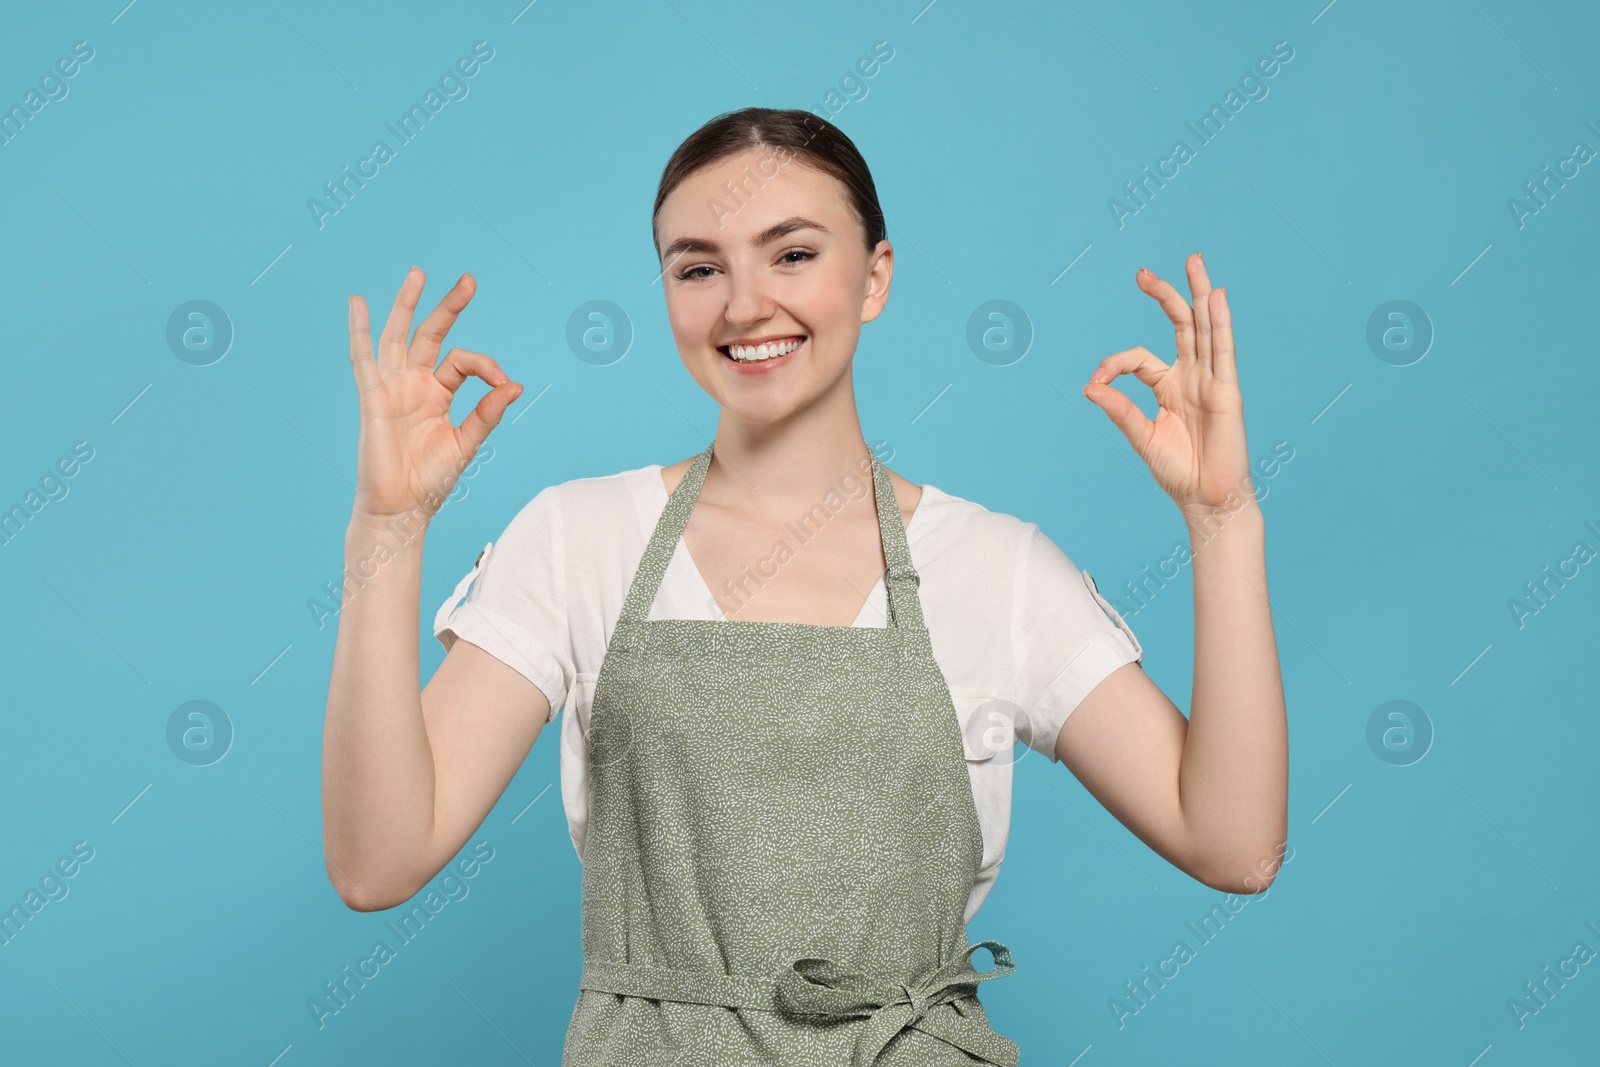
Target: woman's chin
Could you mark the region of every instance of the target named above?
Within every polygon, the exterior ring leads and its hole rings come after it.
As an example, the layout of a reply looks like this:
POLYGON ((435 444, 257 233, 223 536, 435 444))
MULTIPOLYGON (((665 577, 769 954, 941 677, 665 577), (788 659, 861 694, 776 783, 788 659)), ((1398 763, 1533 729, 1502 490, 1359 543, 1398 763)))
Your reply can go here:
POLYGON ((721 402, 722 415, 749 425, 769 425, 781 423, 803 407, 790 397, 768 398, 760 402, 753 402, 748 398, 737 398, 729 397, 721 402))
POLYGON ((764 387, 745 383, 724 384, 712 394, 719 404, 723 417, 754 426, 767 426, 780 424, 807 410, 815 408, 822 398, 822 392, 812 383, 772 383, 764 387))

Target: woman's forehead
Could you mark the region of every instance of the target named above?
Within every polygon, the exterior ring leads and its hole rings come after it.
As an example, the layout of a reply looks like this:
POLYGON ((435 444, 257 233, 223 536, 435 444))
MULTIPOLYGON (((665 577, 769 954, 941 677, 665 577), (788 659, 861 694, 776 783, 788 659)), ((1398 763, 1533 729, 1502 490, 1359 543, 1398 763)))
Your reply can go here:
POLYGON ((657 221, 659 240, 666 245, 691 240, 701 251, 705 242, 721 247, 744 244, 763 234, 770 239, 784 235, 767 233, 797 219, 813 222, 829 233, 840 237, 852 216, 843 185, 831 175, 794 157, 780 166, 774 155, 757 150, 722 159, 688 175, 665 199, 657 221))

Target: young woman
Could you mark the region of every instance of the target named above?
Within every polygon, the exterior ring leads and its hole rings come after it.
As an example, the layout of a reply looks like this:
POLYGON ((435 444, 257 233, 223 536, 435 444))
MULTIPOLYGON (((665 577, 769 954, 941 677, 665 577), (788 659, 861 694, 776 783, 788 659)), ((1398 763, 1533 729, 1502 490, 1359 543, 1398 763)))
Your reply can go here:
MULTIPOLYGON (((1039 527, 891 472, 862 438, 851 374, 860 332, 887 304, 894 257, 869 171, 848 137, 808 112, 753 108, 718 116, 679 146, 661 179, 653 222, 672 334, 689 375, 721 406, 714 439, 688 459, 550 486, 523 508, 438 611, 433 629, 449 652, 425 688, 417 688, 421 536, 428 519, 521 389, 488 355, 440 345, 476 288, 465 274, 408 340, 424 277, 413 267, 397 295, 373 359, 365 301, 350 298, 351 361, 360 397, 359 483, 345 551, 366 582, 343 605, 327 709, 323 787, 328 875, 349 907, 373 911, 405 902, 460 849, 505 789, 544 726, 565 706, 561 774, 569 827, 583 863, 583 978, 565 1039, 564 1067, 624 1064, 1016 1064, 1018 1045, 991 1029, 975 988, 1014 969, 1005 944, 967 941, 965 927, 997 872, 1008 825, 1013 738, 1065 764, 1111 812, 1166 859, 1211 887, 1247 894, 1267 888, 1285 850, 1287 771, 1286 720, 1265 578, 1263 522, 1251 486, 1228 305, 1196 254, 1187 263, 1192 304, 1145 269, 1136 280, 1175 324, 1175 364, 1137 346, 1102 359, 1085 386, 1177 504, 1192 532, 1196 636, 1193 706, 1187 719, 1144 673, 1133 632, 1039 527), (469 376, 493 386, 458 428, 450 423, 450 398, 469 376), (1153 422, 1109 382, 1127 373, 1151 387, 1160 406, 1153 422), (995 958, 984 972, 969 959, 980 946, 995 958)), ((916 395, 916 364, 906 354, 898 372, 916 395)))

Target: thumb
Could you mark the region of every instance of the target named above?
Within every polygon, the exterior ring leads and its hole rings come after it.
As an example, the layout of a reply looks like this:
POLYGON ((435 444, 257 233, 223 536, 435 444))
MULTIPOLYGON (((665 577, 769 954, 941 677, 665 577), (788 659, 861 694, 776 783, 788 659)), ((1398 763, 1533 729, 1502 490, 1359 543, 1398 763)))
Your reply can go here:
POLYGON ((1153 428, 1153 424, 1131 400, 1119 390, 1105 383, 1091 382, 1083 387, 1083 394, 1101 409, 1134 447, 1137 454, 1140 442, 1147 440, 1153 428))
POLYGON ((520 383, 508 381, 497 386, 483 396, 464 420, 459 429, 461 444, 464 452, 470 455, 482 444, 489 434, 500 422, 507 408, 522 395, 523 387, 520 383))

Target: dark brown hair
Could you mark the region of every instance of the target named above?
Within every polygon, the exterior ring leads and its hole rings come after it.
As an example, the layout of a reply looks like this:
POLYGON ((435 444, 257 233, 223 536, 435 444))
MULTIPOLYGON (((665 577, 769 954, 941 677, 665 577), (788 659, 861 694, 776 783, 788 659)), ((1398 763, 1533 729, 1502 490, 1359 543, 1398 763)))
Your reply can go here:
MULTIPOLYGON (((865 234, 865 245, 869 254, 886 235, 885 221, 869 169, 853 142, 837 127, 814 113, 802 110, 750 107, 720 114, 700 127, 679 145, 663 169, 652 215, 653 240, 659 253, 660 241, 655 229, 657 216, 667 196, 690 174, 705 166, 750 149, 767 148, 780 167, 797 157, 841 181, 865 234)), ((777 171, 751 176, 757 185, 776 176, 777 171)))

